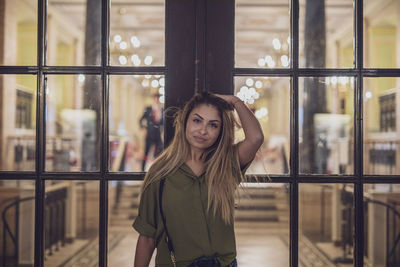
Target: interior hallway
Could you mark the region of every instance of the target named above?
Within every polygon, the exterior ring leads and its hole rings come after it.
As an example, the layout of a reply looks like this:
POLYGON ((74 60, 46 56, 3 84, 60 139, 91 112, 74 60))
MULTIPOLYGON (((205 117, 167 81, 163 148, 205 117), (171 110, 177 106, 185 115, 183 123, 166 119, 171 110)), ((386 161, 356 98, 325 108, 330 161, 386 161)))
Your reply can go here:
MULTIPOLYGON (((284 237, 288 238, 288 231, 280 230, 265 230, 258 227, 249 228, 241 226, 240 228, 236 228, 236 233, 238 256, 238 266, 243 267, 266 266, 274 266, 278 267, 289 266, 288 255, 289 252, 287 244, 285 244, 284 237)), ((133 266, 134 253, 138 234, 132 228, 132 231, 126 232, 126 234, 114 248, 109 252, 109 266, 133 266)), ((111 228, 110 231, 125 231, 128 229, 115 229, 111 228)), ((154 261, 154 254, 149 266, 155 266, 154 261)))

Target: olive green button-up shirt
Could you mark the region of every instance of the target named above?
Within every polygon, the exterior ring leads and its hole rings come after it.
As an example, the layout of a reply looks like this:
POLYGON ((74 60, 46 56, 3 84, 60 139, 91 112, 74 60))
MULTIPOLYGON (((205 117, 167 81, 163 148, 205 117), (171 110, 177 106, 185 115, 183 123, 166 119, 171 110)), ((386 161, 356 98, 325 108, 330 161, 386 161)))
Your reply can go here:
MULTIPOLYGON (((225 266, 232 262, 236 256, 236 248, 234 230, 233 224, 225 224, 220 215, 213 216, 212 211, 207 212, 208 194, 208 190, 205 181, 205 171, 200 176, 196 176, 184 162, 176 172, 166 177, 163 192, 163 197, 162 202, 167 228, 173 244, 178 267, 186 267, 195 259, 204 256, 208 257, 212 256, 216 256, 220 262, 221 266, 225 266)), ((156 266, 173 266, 172 264, 163 229, 163 225, 158 206, 159 190, 160 182, 155 182, 146 188, 141 197, 138 216, 133 223, 133 227, 142 235, 155 238, 157 250, 156 261, 156 266)), ((243 174, 246 170, 251 162, 249 162, 242 169, 243 174)))

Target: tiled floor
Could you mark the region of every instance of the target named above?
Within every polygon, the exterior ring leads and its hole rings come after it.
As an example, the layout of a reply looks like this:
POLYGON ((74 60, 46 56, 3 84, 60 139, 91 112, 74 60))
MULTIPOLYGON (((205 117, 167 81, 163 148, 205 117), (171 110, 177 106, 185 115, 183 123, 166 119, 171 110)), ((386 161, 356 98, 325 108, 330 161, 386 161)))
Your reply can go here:
MULTIPOLYGON (((281 228, 279 229, 268 227, 266 223, 241 223, 236 229, 237 250, 238 254, 237 258, 239 267, 266 267, 270 266, 279 267, 289 266, 289 233, 288 228, 281 228)), ((109 243, 108 266, 113 267, 132 267, 133 265, 136 243, 138 235, 131 227, 109 227, 109 243)), ((76 242, 63 248, 45 261, 45 266, 74 267, 80 266, 89 267, 97 266, 98 250, 98 239, 94 239, 87 245, 76 242)), ((352 266, 352 264, 334 264, 332 260, 340 254, 340 248, 334 246, 330 243, 313 243, 304 236, 300 234, 299 243, 299 266, 304 267, 345 267, 352 266)), ((153 257, 149 266, 155 266, 153 257)))
MULTIPOLYGON (((236 230, 236 234, 238 254, 238 266, 243 267, 268 266, 280 267, 281 266, 289 266, 289 252, 287 247, 282 238, 285 234, 288 239, 288 231, 265 230, 256 228, 250 229, 241 228, 236 230)), ((113 267, 128 266, 133 266, 134 255, 138 234, 132 230, 114 247, 109 254, 109 266, 113 267)), ((154 255, 150 265, 150 266, 154 266, 154 255)))

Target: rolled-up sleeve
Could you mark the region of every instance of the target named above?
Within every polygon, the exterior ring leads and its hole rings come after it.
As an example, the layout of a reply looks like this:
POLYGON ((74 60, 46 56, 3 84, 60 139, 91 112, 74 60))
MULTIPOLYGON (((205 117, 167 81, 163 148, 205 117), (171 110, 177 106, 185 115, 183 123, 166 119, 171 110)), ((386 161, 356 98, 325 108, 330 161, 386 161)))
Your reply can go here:
POLYGON ((158 183, 151 184, 145 189, 140 198, 140 202, 139 206, 138 215, 134 221, 132 227, 140 234, 149 237, 155 238, 157 229, 158 209, 158 183))

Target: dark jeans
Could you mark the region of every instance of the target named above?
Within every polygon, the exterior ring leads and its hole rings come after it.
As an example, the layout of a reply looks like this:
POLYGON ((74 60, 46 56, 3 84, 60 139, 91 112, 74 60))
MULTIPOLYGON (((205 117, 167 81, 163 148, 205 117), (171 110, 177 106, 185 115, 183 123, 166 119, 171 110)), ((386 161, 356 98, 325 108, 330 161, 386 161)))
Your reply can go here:
MULTIPOLYGON (((221 267, 219 262, 215 257, 209 258, 202 257, 202 258, 197 259, 188 266, 189 267, 221 267)), ((235 258, 234 261, 230 264, 225 267, 237 267, 237 262, 235 258)))

